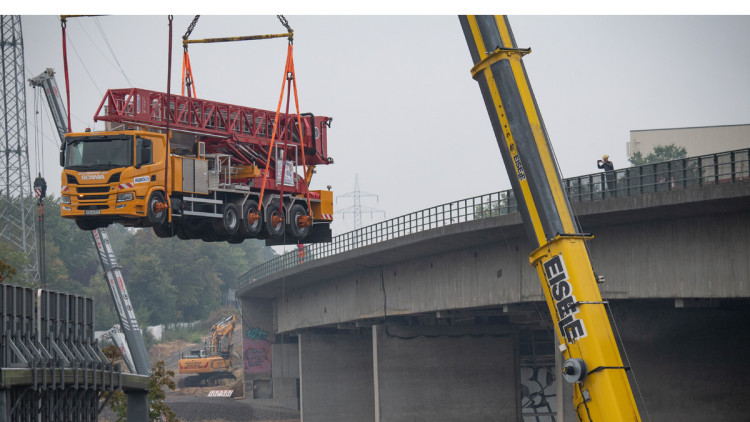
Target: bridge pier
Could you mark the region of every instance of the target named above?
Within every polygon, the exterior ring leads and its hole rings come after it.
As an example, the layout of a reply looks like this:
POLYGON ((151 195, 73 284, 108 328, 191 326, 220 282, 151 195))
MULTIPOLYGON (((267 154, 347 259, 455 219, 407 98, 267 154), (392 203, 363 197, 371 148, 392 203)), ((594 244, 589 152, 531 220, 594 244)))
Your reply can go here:
POLYGON ((372 336, 367 332, 354 331, 338 333, 305 333, 298 336, 300 363, 301 407, 301 417, 304 422, 324 422, 375 421, 374 390, 372 352, 372 336))
POLYGON ((470 327, 464 329, 453 327, 406 327, 377 325, 373 327, 373 344, 374 362, 377 369, 376 378, 379 418, 374 422, 406 422, 418 420, 427 420, 435 422, 465 420, 469 414, 472 420, 494 420, 511 421, 518 420, 518 396, 516 387, 519 374, 517 344, 514 333, 503 330, 480 333, 470 327))
POLYGON ((448 327, 408 327, 373 325, 371 336, 366 329, 335 333, 305 333, 299 335, 301 394, 301 415, 303 422, 332 421, 404 422, 425 419, 436 422, 461 420, 469 415, 478 420, 517 420, 520 396, 517 386, 519 382, 517 336, 505 329, 477 330, 473 327, 462 328, 448 327))

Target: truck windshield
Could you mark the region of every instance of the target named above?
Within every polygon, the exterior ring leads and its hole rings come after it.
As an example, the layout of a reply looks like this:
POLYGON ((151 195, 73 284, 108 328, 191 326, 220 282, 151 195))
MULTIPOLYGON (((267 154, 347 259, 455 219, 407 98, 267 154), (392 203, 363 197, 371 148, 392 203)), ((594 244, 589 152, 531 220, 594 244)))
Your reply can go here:
POLYGON ((65 155, 65 168, 84 169, 110 169, 120 167, 133 166, 133 160, 132 156, 133 150, 133 136, 110 136, 104 137, 100 136, 98 137, 86 137, 68 138, 65 155))

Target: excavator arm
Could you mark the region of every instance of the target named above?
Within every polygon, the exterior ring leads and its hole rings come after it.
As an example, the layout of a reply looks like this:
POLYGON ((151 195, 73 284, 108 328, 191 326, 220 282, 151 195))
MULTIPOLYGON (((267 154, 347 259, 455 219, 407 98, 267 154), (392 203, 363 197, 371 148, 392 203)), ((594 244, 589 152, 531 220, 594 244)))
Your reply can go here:
POLYGON ((235 315, 232 315, 214 325, 212 328, 211 341, 212 346, 217 354, 227 355, 230 352, 233 333, 236 323, 236 319, 235 315))
POLYGON ((528 80, 522 58, 532 50, 517 47, 507 16, 459 16, 460 21, 473 61, 472 75, 479 84, 496 138, 521 212, 527 234, 535 249, 529 260, 537 269, 546 301, 556 329, 561 351, 566 359, 563 369, 564 379, 574 383, 574 405, 580 421, 639 421, 640 417, 595 278, 584 241, 590 237, 581 233, 562 185, 561 178, 544 124, 528 80))

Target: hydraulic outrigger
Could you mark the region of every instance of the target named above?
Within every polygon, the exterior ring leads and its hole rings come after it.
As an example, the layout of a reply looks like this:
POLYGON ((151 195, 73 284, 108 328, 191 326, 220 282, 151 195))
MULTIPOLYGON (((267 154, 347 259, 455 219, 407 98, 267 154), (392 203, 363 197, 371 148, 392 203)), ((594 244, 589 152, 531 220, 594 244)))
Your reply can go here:
POLYGON ((640 417, 609 321, 584 242, 591 236, 581 233, 561 183, 561 178, 545 128, 528 80, 522 58, 531 49, 518 49, 506 16, 459 16, 460 21, 474 64, 471 73, 479 84, 503 159, 515 194, 528 236, 536 249, 530 254, 530 262, 537 269, 548 306, 555 324, 561 351, 567 359, 563 366, 564 379, 574 383, 574 402, 576 412, 580 421, 639 421, 640 417))

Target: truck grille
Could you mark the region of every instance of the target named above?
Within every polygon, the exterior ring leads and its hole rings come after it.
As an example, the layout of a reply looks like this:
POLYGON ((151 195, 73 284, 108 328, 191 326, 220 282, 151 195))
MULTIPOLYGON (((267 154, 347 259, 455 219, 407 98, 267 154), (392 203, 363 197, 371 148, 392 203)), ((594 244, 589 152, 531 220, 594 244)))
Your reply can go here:
POLYGON ((107 209, 110 207, 107 205, 84 205, 76 207, 80 210, 100 210, 107 209))
POLYGON ((86 195, 79 197, 79 200, 85 201, 94 200, 107 200, 109 197, 109 195, 86 195))

